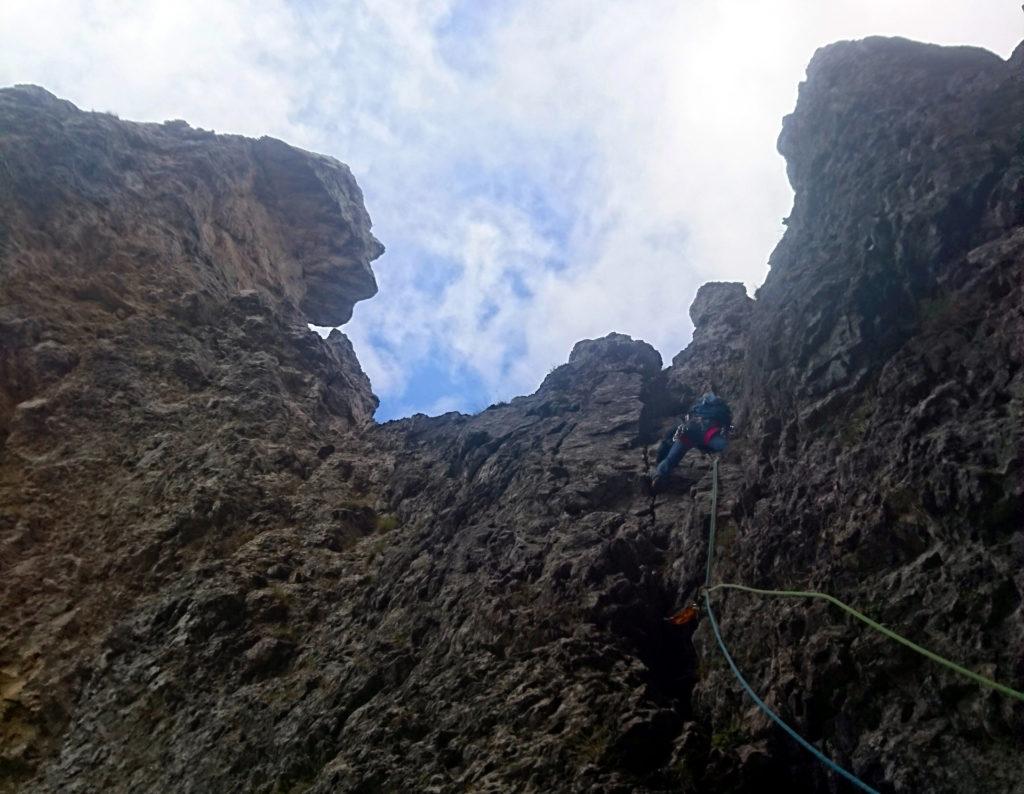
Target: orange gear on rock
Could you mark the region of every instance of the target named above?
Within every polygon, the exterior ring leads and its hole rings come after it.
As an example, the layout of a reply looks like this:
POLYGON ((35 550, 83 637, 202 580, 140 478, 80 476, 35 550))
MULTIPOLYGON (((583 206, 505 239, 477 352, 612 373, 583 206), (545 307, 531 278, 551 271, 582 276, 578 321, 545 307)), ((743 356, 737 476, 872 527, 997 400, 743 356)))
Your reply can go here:
POLYGON ((684 625, 696 619, 699 615, 699 610, 696 604, 690 604, 665 620, 675 625, 684 625))

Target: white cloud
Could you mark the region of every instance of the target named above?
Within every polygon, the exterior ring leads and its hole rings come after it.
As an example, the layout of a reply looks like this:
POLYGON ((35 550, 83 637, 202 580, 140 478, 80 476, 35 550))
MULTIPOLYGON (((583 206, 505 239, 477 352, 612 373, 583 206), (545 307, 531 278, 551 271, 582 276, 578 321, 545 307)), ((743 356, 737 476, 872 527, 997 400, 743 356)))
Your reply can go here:
POLYGON ((0 12, 0 83, 36 82, 82 106, 144 121, 181 117, 198 126, 253 135, 270 134, 338 157, 353 166, 388 254, 377 264, 380 296, 357 307, 349 332, 377 391, 397 411, 479 404, 481 397, 457 393, 467 371, 476 375, 485 400, 503 399, 532 388, 578 339, 617 330, 649 340, 669 358, 689 339, 688 305, 699 284, 712 278, 759 284, 792 198, 774 142, 814 49, 831 41, 876 33, 987 46, 1005 57, 1022 35, 1019 7, 994 0, 971 3, 779 0, 775 3, 649 0, 643 4, 526 0, 491 7, 452 0, 357 0, 290 4, 279 0, 158 0, 154 2, 7 0, 0 12))
POLYGON ((143 4, 113 0, 33 0, 29 2, 4 2, 0 17, 4 55, 0 72, 2 83, 35 82, 89 109, 110 110, 129 118, 145 120, 184 118, 194 125, 251 135, 274 134, 302 140, 308 135, 290 118, 307 93, 292 79, 306 57, 295 18, 282 2, 198 2, 194 0, 151 0, 143 4))

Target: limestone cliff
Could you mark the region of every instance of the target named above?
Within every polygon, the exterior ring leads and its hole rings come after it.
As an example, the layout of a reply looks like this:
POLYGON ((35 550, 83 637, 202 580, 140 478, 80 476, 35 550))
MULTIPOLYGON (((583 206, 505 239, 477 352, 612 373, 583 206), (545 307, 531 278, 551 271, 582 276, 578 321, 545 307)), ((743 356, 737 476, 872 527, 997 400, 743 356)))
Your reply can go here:
MULTIPOLYGON (((1024 51, 1007 63, 984 51, 871 38, 821 49, 779 138, 797 198, 767 280, 753 301, 738 284, 706 284, 691 309, 695 339, 667 368, 652 347, 619 334, 581 342, 535 393, 479 413, 373 424, 374 396, 344 335, 321 340, 304 323, 342 323, 375 288, 369 262, 382 252, 347 168, 276 141, 213 135, 183 124, 141 125, 83 112, 34 87, 0 92, 0 791, 508 792, 839 791, 845 788, 744 700, 705 623, 678 629, 663 620, 703 582, 710 484, 708 462, 691 453, 656 499, 636 487, 658 440, 707 383, 736 404, 739 432, 721 462, 716 576, 752 585, 829 591, 928 646, 1015 687, 1024 684, 1022 410, 1024 395, 1024 51)), ((1024 706, 961 680, 819 605, 738 594, 716 598, 723 632, 748 680, 804 735, 881 791, 1021 791, 1024 706)))

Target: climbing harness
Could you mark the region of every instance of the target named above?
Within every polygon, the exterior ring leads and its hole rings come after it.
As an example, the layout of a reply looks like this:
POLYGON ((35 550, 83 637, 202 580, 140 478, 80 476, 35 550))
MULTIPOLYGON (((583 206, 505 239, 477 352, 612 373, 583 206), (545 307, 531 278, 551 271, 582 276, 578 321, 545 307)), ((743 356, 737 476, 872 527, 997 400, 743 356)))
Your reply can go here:
MULTIPOLYGON (((707 564, 705 584, 700 590, 712 629, 721 650, 732 671, 744 689, 762 711, 821 762, 865 791, 877 793, 877 791, 832 761, 802 737, 786 723, 759 698, 741 674, 727 649, 712 611, 710 593, 722 589, 730 589, 763 595, 823 599, 836 606, 883 635, 904 645, 929 659, 982 685, 1024 702, 1024 693, 983 676, 930 651, 887 628, 836 598, 827 594, 811 591, 779 590, 760 589, 731 583, 710 584, 715 543, 718 488, 718 459, 714 458, 712 468, 712 485, 707 564)), ((685 609, 668 620, 675 622, 684 623, 696 617, 696 613, 679 622, 674 619, 689 611, 685 609)))

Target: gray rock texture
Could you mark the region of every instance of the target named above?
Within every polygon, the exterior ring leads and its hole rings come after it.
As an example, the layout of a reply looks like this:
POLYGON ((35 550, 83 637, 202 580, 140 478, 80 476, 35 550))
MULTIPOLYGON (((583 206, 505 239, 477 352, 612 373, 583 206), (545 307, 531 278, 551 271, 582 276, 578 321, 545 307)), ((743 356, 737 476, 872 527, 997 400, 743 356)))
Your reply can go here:
MULTIPOLYGON (((619 334, 580 342, 534 393, 480 412, 374 424, 375 401, 349 342, 339 331, 322 341, 304 323, 341 323, 375 288, 369 262, 381 253, 351 174, 340 163, 272 141, 213 135, 178 123, 143 126, 80 111, 37 88, 0 90, 0 792, 509 792, 849 791, 755 709, 728 670, 706 621, 675 628, 664 618, 693 598, 704 580, 711 485, 709 459, 691 452, 654 499, 637 484, 661 439, 695 397, 712 385, 735 404, 737 431, 720 464, 715 578, 762 587, 828 591, 926 646, 1019 689, 1024 687, 1022 410, 1024 390, 1024 57, 871 38, 819 50, 780 139, 797 200, 756 301, 738 284, 705 284, 691 308, 695 339, 667 368, 650 345, 619 334)), ((1024 704, 983 689, 880 637, 823 604, 715 593, 716 614, 739 667, 768 703, 824 751, 883 792, 1024 792, 1024 704)))

